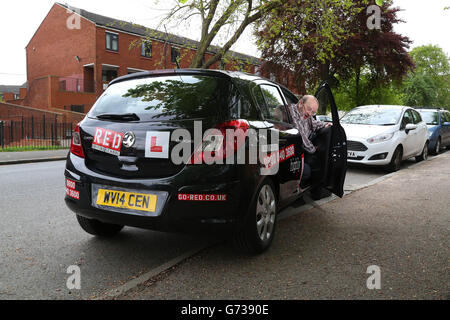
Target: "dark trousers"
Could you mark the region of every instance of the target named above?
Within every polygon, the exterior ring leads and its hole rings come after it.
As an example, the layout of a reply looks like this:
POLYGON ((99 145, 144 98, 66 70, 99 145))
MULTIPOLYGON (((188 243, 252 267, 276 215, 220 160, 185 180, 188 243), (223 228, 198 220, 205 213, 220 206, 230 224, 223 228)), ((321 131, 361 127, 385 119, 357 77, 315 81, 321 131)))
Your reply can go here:
POLYGON ((300 183, 301 187, 304 187, 311 183, 309 183, 309 181, 311 177, 311 168, 309 164, 305 161, 304 164, 302 178, 300 183))

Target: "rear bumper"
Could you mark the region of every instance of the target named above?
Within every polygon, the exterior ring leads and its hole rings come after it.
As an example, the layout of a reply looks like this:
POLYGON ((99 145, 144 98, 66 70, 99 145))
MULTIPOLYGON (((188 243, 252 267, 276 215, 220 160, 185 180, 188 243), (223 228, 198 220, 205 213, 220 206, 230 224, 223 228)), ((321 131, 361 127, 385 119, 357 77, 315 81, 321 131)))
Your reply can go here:
POLYGON ((252 191, 256 186, 255 176, 250 173, 240 175, 239 171, 243 169, 232 165, 200 166, 196 165, 187 167, 175 176, 162 179, 127 180, 110 177, 92 171, 86 167, 82 158, 69 154, 65 172, 65 177, 75 183, 76 197, 66 194, 65 201, 68 207, 77 214, 89 218, 109 223, 161 231, 174 232, 195 233, 200 232, 204 233, 231 232, 235 230, 245 218, 252 195, 252 191), (164 204, 155 214, 146 215, 140 212, 130 213, 117 212, 94 207, 93 192, 92 184, 110 186, 114 189, 129 190, 141 190, 150 194, 157 192, 168 194, 164 204), (225 195, 227 200, 211 201, 211 197, 179 196, 180 195, 225 195), (237 179, 240 176, 244 178, 237 179))

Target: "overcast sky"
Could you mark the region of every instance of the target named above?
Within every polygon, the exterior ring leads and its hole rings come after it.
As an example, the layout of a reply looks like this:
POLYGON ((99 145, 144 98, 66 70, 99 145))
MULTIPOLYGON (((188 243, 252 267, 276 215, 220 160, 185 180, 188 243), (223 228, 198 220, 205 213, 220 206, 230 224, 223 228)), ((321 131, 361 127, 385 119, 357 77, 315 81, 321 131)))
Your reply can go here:
MULTIPOLYGON (((0 55, 0 85, 16 85, 23 84, 26 80, 26 62, 25 47, 52 6, 55 1, 45 0, 26 0, 24 1, 3 1, 1 6, 0 33, 1 46, 0 55)), ((394 5, 404 10, 398 15, 407 22, 396 26, 396 32, 407 36, 414 41, 412 47, 430 44, 439 45, 448 55, 450 51, 450 10, 443 11, 444 7, 450 7, 450 0, 394 0, 394 5)), ((68 4, 88 11, 122 20, 129 21, 152 28, 156 27, 161 15, 166 11, 162 10, 162 4, 168 4, 167 0, 160 0, 158 5, 155 5, 153 0, 131 0, 123 1, 101 0, 70 0, 68 4)), ((236 51, 251 55, 258 56, 258 52, 256 48, 249 28, 245 34, 232 49, 236 51)), ((184 27, 176 29, 170 29, 167 31, 199 41, 198 30, 188 30, 184 27)))

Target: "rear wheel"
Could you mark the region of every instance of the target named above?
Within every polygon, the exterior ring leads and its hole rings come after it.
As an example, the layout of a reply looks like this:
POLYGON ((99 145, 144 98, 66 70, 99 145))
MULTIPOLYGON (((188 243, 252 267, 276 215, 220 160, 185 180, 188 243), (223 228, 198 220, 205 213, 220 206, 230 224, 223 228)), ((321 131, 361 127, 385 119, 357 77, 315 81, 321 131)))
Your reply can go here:
POLYGON ((428 158, 428 143, 425 143, 425 144, 420 155, 416 157, 415 158, 417 162, 424 161, 422 160, 427 160, 428 158))
POLYGON ((399 147, 397 147, 393 154, 391 161, 387 167, 388 171, 390 172, 394 172, 399 170, 401 166, 402 156, 402 149, 399 147))
POLYGON ((79 224, 83 230, 92 235, 104 237, 111 237, 117 234, 123 229, 123 225, 118 225, 101 222, 93 219, 89 219, 79 215, 77 215, 77 219, 79 224))
POLYGON ((270 180, 266 180, 258 190, 257 195, 250 208, 249 216, 243 228, 234 235, 233 239, 233 243, 236 249, 250 253, 261 253, 267 250, 270 246, 274 237, 277 214, 277 200, 274 192, 275 188, 270 180))

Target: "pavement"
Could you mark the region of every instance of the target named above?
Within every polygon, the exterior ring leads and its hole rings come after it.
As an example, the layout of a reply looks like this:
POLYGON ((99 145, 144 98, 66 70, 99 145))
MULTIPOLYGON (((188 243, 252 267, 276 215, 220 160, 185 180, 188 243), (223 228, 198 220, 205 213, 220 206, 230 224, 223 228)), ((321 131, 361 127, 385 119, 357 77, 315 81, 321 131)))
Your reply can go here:
POLYGON ((17 164, 30 163, 52 161, 56 161, 65 160, 68 154, 69 149, 60 149, 58 150, 35 151, 13 152, 0 152, 0 165, 6 165, 17 164))
POLYGON ((264 254, 253 256, 236 253, 227 242, 208 248, 163 272, 142 284, 114 298, 126 300, 230 300, 311 300, 320 299, 371 300, 375 299, 450 300, 449 272, 450 180, 450 151, 390 175, 377 183, 352 192, 339 199, 313 206, 307 210, 278 221, 277 232, 271 248, 264 254))

